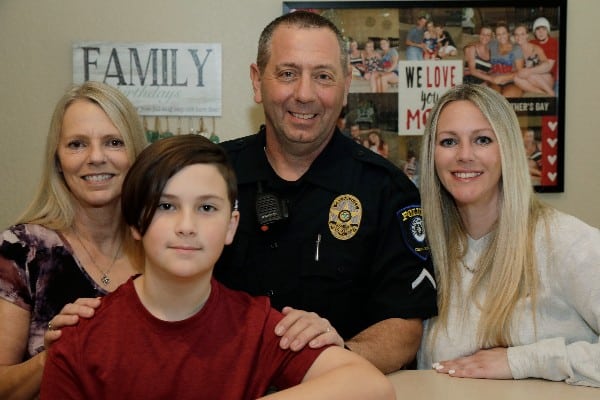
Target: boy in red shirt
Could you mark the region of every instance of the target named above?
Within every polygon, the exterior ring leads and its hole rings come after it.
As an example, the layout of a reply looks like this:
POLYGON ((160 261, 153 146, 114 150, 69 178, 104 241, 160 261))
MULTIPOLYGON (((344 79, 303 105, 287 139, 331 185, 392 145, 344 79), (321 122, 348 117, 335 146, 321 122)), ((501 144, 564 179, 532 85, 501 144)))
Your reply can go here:
POLYGON ((298 352, 280 349, 278 337, 272 332, 283 315, 270 307, 269 299, 231 290, 212 279, 213 268, 225 245, 233 240, 240 216, 234 205, 237 194, 236 178, 223 149, 200 136, 184 135, 161 140, 151 145, 140 154, 124 181, 121 202, 124 219, 144 248, 145 260, 143 275, 138 275, 104 298, 93 319, 81 320, 78 326, 63 328, 62 339, 51 347, 45 367, 41 391, 41 399, 199 399, 254 399, 263 395, 271 385, 283 390, 266 396, 273 399, 395 399, 390 382, 374 367, 361 357, 336 346, 317 349, 305 348, 298 352))
POLYGON ((554 79, 554 92, 558 93, 558 78, 559 49, 558 40, 550 36, 551 27, 549 21, 543 17, 539 17, 534 21, 532 29, 535 37, 531 42, 540 46, 543 50, 546 56, 553 64, 551 71, 551 73, 554 79))

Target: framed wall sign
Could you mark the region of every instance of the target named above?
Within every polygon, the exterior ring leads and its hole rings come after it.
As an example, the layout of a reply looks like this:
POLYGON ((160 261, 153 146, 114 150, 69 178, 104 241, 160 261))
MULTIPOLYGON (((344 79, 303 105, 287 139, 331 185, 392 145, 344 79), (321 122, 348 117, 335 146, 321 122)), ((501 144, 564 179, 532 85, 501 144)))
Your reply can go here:
POLYGON ((221 74, 222 52, 220 43, 150 43, 94 42, 86 41, 73 43, 73 83, 82 83, 89 80, 100 81, 116 87, 122 91, 136 107, 140 115, 149 116, 221 116, 222 83, 221 74))
POLYGON ((283 13, 304 9, 321 14, 335 23, 345 37, 352 67, 353 77, 348 102, 340 123, 367 146, 376 148, 378 140, 384 140, 387 157, 401 168, 418 184, 417 158, 425 122, 433 104, 448 88, 467 81, 492 86, 503 94, 512 105, 521 125, 533 185, 537 192, 564 192, 565 96, 566 0, 458 0, 406 1, 350 1, 344 2, 320 1, 283 1, 283 13))

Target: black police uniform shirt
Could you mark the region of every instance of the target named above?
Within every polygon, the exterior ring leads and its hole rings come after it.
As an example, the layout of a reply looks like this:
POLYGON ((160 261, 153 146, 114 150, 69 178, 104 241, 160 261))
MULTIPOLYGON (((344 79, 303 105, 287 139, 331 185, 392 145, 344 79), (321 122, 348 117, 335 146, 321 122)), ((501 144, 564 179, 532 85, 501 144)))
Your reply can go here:
POLYGON ((279 178, 268 163, 265 152, 265 129, 257 134, 223 143, 230 157, 238 179, 240 223, 233 243, 226 247, 215 269, 215 276, 227 286, 256 295, 267 295, 276 309, 288 306, 315 312, 328 319, 344 339, 348 339, 375 323, 388 318, 427 318, 436 314, 436 295, 433 271, 423 229, 419 193, 411 181, 391 163, 336 131, 331 141, 299 181, 289 182, 279 178), (266 226, 258 223, 256 207, 257 195, 262 198, 266 195, 275 200, 273 215, 281 219, 266 226), (284 210, 277 210, 278 205, 287 206, 287 218, 284 210))

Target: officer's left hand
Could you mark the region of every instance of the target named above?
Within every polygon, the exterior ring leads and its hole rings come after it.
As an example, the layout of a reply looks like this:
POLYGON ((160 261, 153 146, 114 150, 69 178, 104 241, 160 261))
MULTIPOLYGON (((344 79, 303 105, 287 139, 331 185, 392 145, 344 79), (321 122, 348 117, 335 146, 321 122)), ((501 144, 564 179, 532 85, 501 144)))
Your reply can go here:
POLYGON ((312 348, 318 348, 332 344, 344 347, 344 341, 327 319, 320 317, 317 313, 298 310, 291 307, 284 307, 282 311, 284 318, 279 322, 275 328, 275 334, 282 337, 280 341, 280 347, 283 349, 290 349, 294 351, 298 351, 308 344, 312 348))

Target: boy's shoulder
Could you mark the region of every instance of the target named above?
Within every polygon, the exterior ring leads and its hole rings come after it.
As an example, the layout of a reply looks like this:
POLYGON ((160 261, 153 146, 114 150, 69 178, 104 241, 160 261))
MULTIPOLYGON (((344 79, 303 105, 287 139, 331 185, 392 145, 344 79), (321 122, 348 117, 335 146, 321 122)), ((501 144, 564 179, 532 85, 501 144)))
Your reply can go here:
POLYGON ((266 296, 253 296, 245 292, 228 288, 228 287, 213 278, 212 283, 213 292, 218 291, 219 295, 219 303, 224 302, 236 307, 243 309, 252 309, 259 312, 264 312, 266 315, 271 309, 270 299, 266 296))
POLYGON ((120 286, 114 291, 101 298, 100 306, 95 310, 93 318, 80 318, 76 325, 61 328, 61 339, 52 345, 51 350, 67 353, 88 351, 85 348, 86 343, 98 341, 107 333, 118 336, 124 325, 123 320, 126 321, 129 315, 137 310, 130 311, 128 310, 135 307, 135 303, 132 298, 135 294, 132 277, 120 286))

